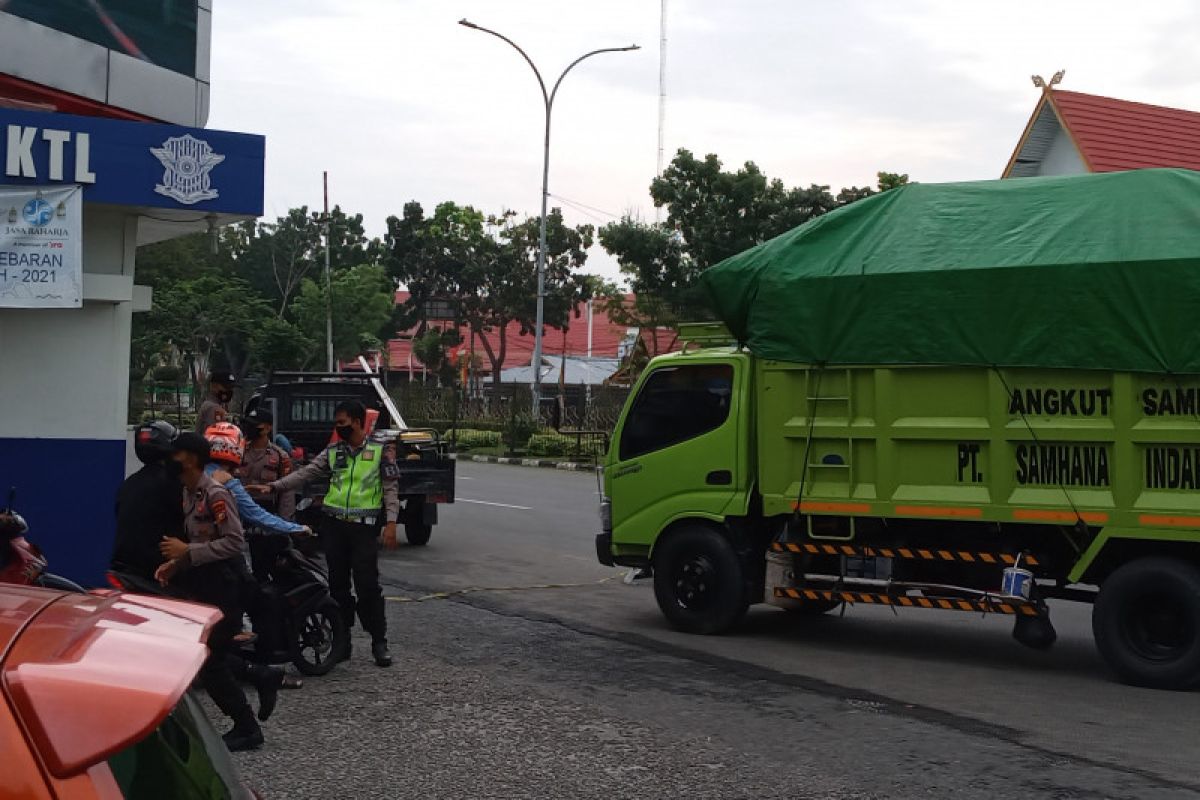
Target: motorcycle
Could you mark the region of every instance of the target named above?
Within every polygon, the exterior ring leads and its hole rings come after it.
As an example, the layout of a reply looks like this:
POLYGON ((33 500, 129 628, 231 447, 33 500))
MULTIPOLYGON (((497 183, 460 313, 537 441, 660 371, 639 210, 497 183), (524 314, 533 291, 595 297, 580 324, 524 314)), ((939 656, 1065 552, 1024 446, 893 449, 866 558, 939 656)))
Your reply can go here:
MULTIPOLYGON (((350 634, 337 603, 329 593, 326 573, 320 564, 304 556, 289 540, 287 545, 274 556, 269 580, 255 586, 250 604, 255 608, 251 615, 256 638, 242 646, 241 654, 247 661, 265 665, 282 665, 290 662, 305 676, 323 676, 334 668, 349 645, 350 634)), ((118 570, 109 570, 108 581, 114 588, 136 593, 166 595, 166 591, 153 580, 118 570)))
POLYGON ((329 593, 327 573, 321 564, 305 555, 289 540, 287 546, 276 552, 271 563, 270 579, 260 584, 258 593, 259 613, 252 617, 257 640, 242 647, 245 658, 266 665, 278 665, 291 662, 302 675, 321 676, 330 672, 350 645, 350 633, 337 603, 329 593))
POLYGON ((9 492, 7 506, 0 510, 0 583, 34 586, 72 592, 85 593, 85 589, 72 581, 47 571, 48 561, 41 549, 26 538, 29 528, 23 517, 15 511, 15 498, 16 490, 13 486, 9 492))

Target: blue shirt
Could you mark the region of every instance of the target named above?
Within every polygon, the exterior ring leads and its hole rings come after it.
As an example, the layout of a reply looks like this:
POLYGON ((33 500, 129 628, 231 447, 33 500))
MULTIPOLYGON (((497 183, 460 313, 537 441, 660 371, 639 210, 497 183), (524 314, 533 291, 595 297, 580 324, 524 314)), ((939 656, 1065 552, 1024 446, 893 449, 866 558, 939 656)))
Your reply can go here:
MULTIPOLYGON (((225 484, 235 500, 240 519, 245 528, 258 528, 267 533, 284 535, 294 533, 300 533, 305 530, 305 526, 283 519, 259 506, 237 478, 233 478, 225 484)), ((205 473, 211 476, 221 468, 215 463, 209 463, 205 468, 205 473)))

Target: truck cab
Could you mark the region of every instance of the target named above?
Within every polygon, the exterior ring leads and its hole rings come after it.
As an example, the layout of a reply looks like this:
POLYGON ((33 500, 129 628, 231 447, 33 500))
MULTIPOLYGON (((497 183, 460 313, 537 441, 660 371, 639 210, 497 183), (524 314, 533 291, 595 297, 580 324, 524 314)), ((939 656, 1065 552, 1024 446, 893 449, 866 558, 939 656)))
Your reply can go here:
POLYGON ((749 355, 726 348, 714 348, 665 356, 655 360, 638 381, 614 434, 604 470, 605 496, 609 499, 610 529, 603 534, 603 543, 618 542, 610 557, 618 564, 645 567, 656 539, 680 521, 702 519, 722 525, 727 516, 745 514, 752 477, 750 411, 746 404, 745 384, 752 378, 749 355))

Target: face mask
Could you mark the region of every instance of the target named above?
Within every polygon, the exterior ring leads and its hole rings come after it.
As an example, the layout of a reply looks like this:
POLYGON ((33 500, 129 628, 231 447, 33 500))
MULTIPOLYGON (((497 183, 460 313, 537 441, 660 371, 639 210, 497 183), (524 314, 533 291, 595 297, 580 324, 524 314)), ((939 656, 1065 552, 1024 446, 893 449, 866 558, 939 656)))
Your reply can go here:
POLYGON ((165 463, 166 472, 173 478, 178 478, 182 475, 183 469, 182 463, 174 459, 168 459, 165 463))
POLYGON ((217 397, 223 402, 227 402, 232 399, 233 394, 232 391, 226 390, 222 390, 217 393, 217 397))
POLYGON ((350 441, 352 436, 353 436, 354 430, 353 426, 349 425, 342 425, 340 426, 336 426, 335 430, 340 438, 345 441, 350 441))

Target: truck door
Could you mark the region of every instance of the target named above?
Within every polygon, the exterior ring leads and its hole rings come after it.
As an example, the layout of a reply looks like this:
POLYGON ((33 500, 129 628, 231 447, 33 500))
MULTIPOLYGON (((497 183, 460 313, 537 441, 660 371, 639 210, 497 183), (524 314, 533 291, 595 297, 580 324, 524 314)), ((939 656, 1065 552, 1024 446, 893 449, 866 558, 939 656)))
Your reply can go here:
POLYGON ((740 435, 738 373, 746 371, 741 363, 715 362, 661 365, 646 377, 621 424, 608 466, 612 508, 613 542, 650 545, 665 525, 681 516, 707 516, 720 519, 736 495, 743 490, 745 445, 740 435))

